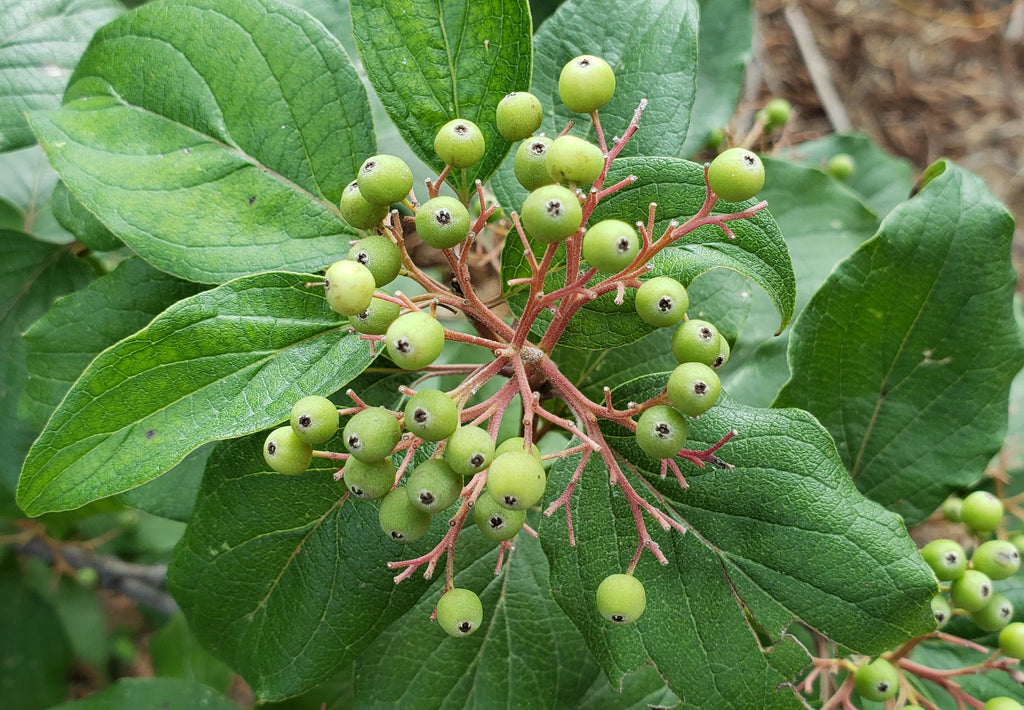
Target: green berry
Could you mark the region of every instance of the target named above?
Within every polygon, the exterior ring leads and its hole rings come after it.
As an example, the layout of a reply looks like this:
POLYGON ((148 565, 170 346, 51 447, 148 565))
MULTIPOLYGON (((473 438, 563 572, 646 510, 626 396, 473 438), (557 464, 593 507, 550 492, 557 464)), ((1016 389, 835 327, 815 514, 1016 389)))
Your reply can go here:
POLYGON ((490 434, 485 430, 476 426, 464 426, 459 428, 449 437, 444 455, 446 459, 454 470, 461 475, 466 476, 472 475, 488 467, 494 458, 495 444, 490 434))
POLYGON ((312 461, 312 446, 300 439, 291 426, 283 426, 272 431, 265 440, 263 452, 266 463, 276 472, 288 475, 297 475, 306 471, 312 461))
POLYGON ((731 352, 731 348, 726 338, 724 337, 720 337, 720 351, 718 356, 710 366, 714 369, 718 369, 728 362, 731 352))
MULTIPOLYGON (((525 451, 525 437, 513 437, 503 441, 496 447, 494 455, 496 457, 504 453, 511 451, 525 451)), ((539 460, 541 460, 541 454, 540 450, 536 444, 532 444, 532 454, 539 460)))
POLYGON ((623 221, 612 219, 600 221, 585 231, 582 243, 582 254, 585 261, 601 272, 616 273, 628 267, 639 253, 640 247, 640 240, 635 229, 623 221))
POLYGON ((865 699, 877 702, 881 702, 895 696, 898 690, 898 675, 894 666, 884 658, 878 658, 871 662, 860 666, 854 672, 854 684, 859 695, 865 699))
POLYGON ((1015 545, 1009 541, 999 540, 991 540, 980 545, 974 552, 971 558, 972 567, 984 573, 992 580, 999 580, 1007 578, 1015 574, 1020 566, 1020 554, 1015 545))
POLYGON ((414 311, 399 316, 388 328, 385 337, 385 344, 388 355, 399 367, 408 370, 419 370, 433 363, 442 352, 445 340, 443 326, 426 312, 414 311))
POLYGON ((512 92, 504 97, 498 104, 496 110, 496 123, 499 134, 508 141, 517 141, 529 137, 540 127, 543 117, 542 105, 537 97, 527 92, 512 92))
POLYGON ((504 453, 494 459, 487 474, 488 493, 497 503, 512 510, 524 510, 533 506, 541 500, 546 486, 546 474, 540 461, 530 453, 521 450, 504 453))
POLYGON ((688 436, 688 424, 684 416, 677 410, 667 405, 656 405, 644 411, 640 416, 637 423, 636 434, 637 443, 648 456, 657 459, 673 458, 685 444, 688 436))
POLYGON ((370 157, 364 162, 357 173, 357 181, 360 193, 368 202, 386 205, 406 199, 413 185, 414 180, 412 170, 405 161, 393 155, 381 154, 370 157))
POLYGON ((327 398, 315 395, 302 398, 292 406, 290 417, 290 423, 300 440, 313 445, 318 445, 326 442, 335 434, 339 427, 339 415, 336 405, 327 398))
POLYGON ((374 296, 367 309, 360 313, 349 316, 349 324, 359 333, 378 335, 383 335, 391 324, 399 317, 400 306, 393 302, 374 296))
POLYGON ((949 496, 942 504, 941 509, 942 513, 946 520, 953 522, 961 522, 962 507, 963 499, 957 496, 949 496))
POLYGON ((475 593, 467 589, 453 588, 441 596, 436 609, 436 618, 440 628, 452 637, 465 637, 475 632, 482 623, 483 613, 481 601, 475 593))
POLYGON ((659 276, 644 282, 637 290, 635 298, 635 307, 640 318, 649 324, 658 327, 666 327, 674 325, 682 319, 689 305, 688 295, 684 286, 673 278, 663 276, 659 276))
POLYGON ((375 235, 356 241, 351 247, 347 258, 363 265, 369 269, 374 277, 376 286, 381 287, 393 281, 400 272, 402 265, 402 256, 398 247, 385 236, 375 235))
POLYGON ((718 329, 711 323, 703 320, 691 319, 680 324, 673 336, 671 344, 672 351, 678 363, 700 362, 710 367, 715 363, 721 353, 721 339, 718 329))
POLYGON ((408 476, 405 490, 413 505, 429 513, 441 512, 458 499, 462 489, 462 477, 454 471, 448 462, 440 459, 430 459, 417 466, 408 476))
POLYGON ((358 182, 354 180, 343 191, 339 205, 342 218, 351 226, 358 229, 371 229, 380 224, 389 212, 390 206, 386 203, 382 204, 369 202, 358 189, 358 182))
POLYGON ((610 575, 601 582, 597 590, 596 597, 597 608, 601 616, 617 624, 622 625, 633 623, 643 614, 646 606, 646 594, 643 584, 631 575, 618 573, 610 575))
POLYGON ((554 181, 582 185, 589 185, 600 175, 604 167, 604 157, 599 147, 583 139, 569 135, 564 135, 555 139, 547 149, 546 168, 554 181))
POLYGON ((718 399, 720 392, 720 381, 716 372, 702 363, 691 362, 678 365, 669 378, 667 390, 670 401, 675 408, 691 417, 695 417, 707 411, 718 399))
POLYGON ((360 411, 351 417, 344 427, 343 434, 345 446, 354 457, 364 462, 377 462, 389 457, 401 437, 401 430, 395 417, 387 410, 377 407, 371 407, 360 411))
POLYGON ((783 98, 776 98, 769 101, 765 106, 763 110, 767 129, 770 130, 782 126, 789 120, 792 110, 792 106, 790 102, 783 98))
POLYGON ((558 85, 559 95, 564 105, 572 111, 579 113, 590 113, 605 105, 613 96, 616 84, 614 72, 605 60, 592 55, 581 55, 568 62, 561 71, 558 85))
POLYGON ((483 156, 485 149, 485 142, 482 132, 476 124, 466 119, 453 119, 440 128, 435 137, 434 144, 434 151, 442 161, 454 168, 468 168, 476 164, 483 156))
POLYGON ((408 495, 403 488, 398 488, 388 492, 380 502, 378 514, 378 518, 381 528, 388 537, 395 541, 405 543, 413 542, 423 536, 429 528, 431 518, 430 514, 412 505, 408 495))
POLYGON ((961 576, 967 568, 967 556, 961 545, 951 539, 937 539, 929 542, 921 550, 921 555, 940 581, 951 581, 961 576))
POLYGON ((969 612, 979 611, 987 605, 993 596, 993 590, 992 583, 989 577, 983 573, 976 570, 966 570, 961 576, 952 581, 950 588, 950 596, 954 605, 969 612))
POLYGON ((1024 710, 1024 706, 1009 697, 1004 696, 1000 696, 988 700, 983 707, 982 710, 1024 710))
POLYGON ((351 456, 347 461, 343 471, 344 482, 352 495, 363 500, 376 500, 387 494, 394 487, 396 469, 390 457, 376 462, 364 462, 351 456))
POLYGON ((1010 536, 1010 541, 1017 549, 1020 554, 1024 555, 1024 533, 1018 533, 1010 536))
POLYGON ((838 180, 843 181, 847 180, 855 171, 856 165, 853 157, 845 153, 841 153, 832 157, 827 161, 825 169, 826 173, 838 180))
POLYGON ((334 263, 327 269, 325 277, 325 295, 330 308, 340 314, 350 316, 363 312, 369 307, 374 295, 375 281, 372 272, 364 266, 354 261, 345 260, 334 263))
POLYGON ((989 534, 997 528, 1002 520, 1004 513, 1003 503, 994 495, 986 491, 975 491, 965 498, 961 507, 961 518, 963 523, 973 531, 979 534, 989 534))
POLYGON ((556 243, 565 239, 576 232, 579 228, 582 220, 582 209, 575 193, 564 187, 556 185, 547 185, 532 191, 523 202, 520 218, 523 226, 529 235, 546 244, 556 243))
POLYGON ((942 628, 948 622, 952 615, 952 610, 950 604, 942 594, 940 593, 934 595, 931 601, 931 608, 938 628, 942 628))
POLYGON ((753 197, 764 186, 765 176, 763 164, 756 154, 744 148, 731 148, 718 155, 710 164, 707 179, 711 190, 721 198, 729 202, 741 202, 753 197))
POLYGON ((1004 627, 1000 632, 998 638, 998 644, 1000 649, 1003 654, 1011 658, 1024 659, 1024 622, 1013 622, 1004 627))
POLYGON ((514 510, 506 508, 493 499, 486 490, 478 496, 473 511, 475 524, 490 541, 498 542, 511 539, 519 532, 526 519, 526 510, 514 510))
POLYGON ((405 407, 405 429, 426 441, 439 441, 452 435, 459 425, 459 413, 457 405, 447 394, 435 389, 423 389, 411 397, 405 407))
POLYGON ((546 160, 549 147, 553 141, 545 136, 536 136, 522 142, 516 152, 514 159, 514 173, 517 181, 525 188, 531 191, 554 182, 546 167, 546 160))
POLYGON ((712 151, 717 151, 721 147, 725 140, 725 131, 721 128, 714 128, 709 134, 705 142, 705 148, 712 151))
POLYGON ((94 567, 86 566, 77 570, 75 574, 75 582, 81 587, 85 589, 95 589, 98 585, 100 580, 98 571, 94 567))
POLYGON ((417 232, 423 241, 430 246, 440 249, 453 247, 466 240, 471 226, 471 218, 468 210, 458 199, 448 196, 439 196, 422 204, 416 214, 415 221, 417 232))
POLYGON ((1001 594, 993 594, 989 602, 979 610, 970 613, 971 618, 980 629, 988 632, 997 631, 1007 626, 1012 619, 1014 611, 1013 605, 1008 598, 1001 594))

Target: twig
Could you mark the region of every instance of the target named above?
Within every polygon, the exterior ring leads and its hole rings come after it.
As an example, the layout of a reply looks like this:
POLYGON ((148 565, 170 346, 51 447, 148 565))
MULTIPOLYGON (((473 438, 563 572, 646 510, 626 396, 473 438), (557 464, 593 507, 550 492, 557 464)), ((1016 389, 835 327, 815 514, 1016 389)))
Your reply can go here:
POLYGON ((795 0, 790 0, 784 10, 784 16, 790 28, 823 108, 834 130, 841 133, 851 131, 852 125, 844 105, 831 79, 827 63, 818 48, 809 24, 795 0))

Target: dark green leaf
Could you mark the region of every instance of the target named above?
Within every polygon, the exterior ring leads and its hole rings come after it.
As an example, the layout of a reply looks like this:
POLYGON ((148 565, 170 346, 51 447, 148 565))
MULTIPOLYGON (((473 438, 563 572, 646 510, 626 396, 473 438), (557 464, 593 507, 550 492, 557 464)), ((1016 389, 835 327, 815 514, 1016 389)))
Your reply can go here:
POLYGON ((477 178, 486 181, 505 157, 510 144, 497 133, 494 116, 497 103, 509 92, 529 89, 532 63, 531 22, 527 0, 461 0, 441 3, 424 0, 354 0, 351 4, 353 29, 366 71, 378 95, 403 137, 419 158, 439 172, 444 166, 434 153, 433 144, 437 130, 449 120, 463 118, 475 122, 484 134, 486 150, 481 162, 449 179, 460 194, 467 196, 477 178))
POLYGON ((56 706, 51 710, 194 710, 199 707, 205 710, 238 710, 238 706, 205 686, 194 682, 172 678, 122 678, 117 683, 98 694, 76 701, 56 706))
POLYGON ((233 676, 231 669, 215 658, 210 653, 200 646, 190 630, 183 614, 179 612, 150 637, 148 645, 155 674, 162 677, 180 678, 184 680, 201 683, 221 692, 226 691, 233 676))
POLYGON ((579 54, 599 55, 610 64, 616 75, 616 92, 611 101, 599 111, 602 128, 608 143, 626 129, 641 99, 650 101, 641 121, 641 128, 625 148, 625 155, 677 156, 682 154, 696 92, 698 51, 698 10, 696 0, 643 0, 639 2, 622 2, 618 0, 571 0, 566 2, 538 29, 535 41, 535 65, 533 89, 545 108, 544 130, 552 136, 560 133, 570 118, 578 122, 574 134, 596 140, 589 117, 569 111, 560 101, 557 86, 562 67, 579 54))
POLYGON ((120 342, 97 357, 67 395, 30 452, 19 486, 19 502, 29 514, 77 507, 89 501, 129 489, 157 477, 202 443, 258 431, 286 418, 293 402, 311 393, 328 394, 344 386, 372 361, 367 343, 348 332, 337 315, 328 310, 322 293, 304 285, 313 278, 299 274, 269 273, 243 278, 176 303, 140 332, 120 342))
POLYGON ((376 149, 366 92, 337 40, 306 13, 275 0, 168 0, 141 7, 100 29, 72 77, 62 110, 33 113, 31 123, 50 159, 74 194, 112 231, 158 268, 194 281, 217 282, 267 269, 319 269, 344 250, 345 236, 353 232, 340 218, 335 204, 361 162, 376 149))
POLYGON ((45 154, 38 145, 28 148, 0 154, 0 196, 7 204, 0 212, 6 213, 6 220, 12 229, 29 233, 39 239, 54 243, 66 243, 74 237, 58 223, 51 208, 51 197, 59 178, 47 161, 45 154))
POLYGON ((215 445, 211 442, 194 450, 165 474, 119 495, 119 499, 126 504, 155 515, 182 522, 188 522, 198 494, 207 461, 215 445))
POLYGON ((0 151, 30 145, 35 140, 23 116, 27 110, 58 107, 68 79, 96 29, 111 20, 123 11, 123 6, 113 0, 7 0, 0 16, 0 151))
POLYGON ((1008 390, 1013 376, 1024 362, 1024 348, 1012 309, 1017 276, 1009 257, 1014 221, 978 178, 949 163, 939 163, 934 178, 920 194, 889 213, 878 234, 842 263, 810 301, 794 330, 789 356, 793 376, 778 396, 777 405, 807 408, 828 428, 859 490, 904 515, 910 524, 931 514, 951 490, 968 486, 979 479, 992 455, 1000 448, 1006 427, 1008 390))

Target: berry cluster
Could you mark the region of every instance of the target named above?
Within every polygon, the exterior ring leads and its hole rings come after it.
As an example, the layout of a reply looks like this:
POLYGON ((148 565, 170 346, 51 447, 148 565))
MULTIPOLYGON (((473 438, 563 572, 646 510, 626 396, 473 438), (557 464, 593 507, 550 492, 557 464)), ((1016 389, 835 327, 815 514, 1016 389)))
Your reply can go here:
POLYGON ((649 277, 650 260, 699 226, 716 225, 732 238, 727 222, 752 216, 764 203, 724 215, 711 213, 719 197, 731 203, 749 200, 764 183, 764 170, 755 153, 741 149, 728 150, 705 168, 707 186, 705 204, 685 225, 672 222, 660 236, 654 233, 656 205, 651 204, 645 221, 589 220, 597 203, 637 178, 605 186, 609 166, 635 131, 647 102, 641 102, 624 134, 608 144, 597 112, 615 94, 615 72, 602 58, 585 55, 566 63, 559 80, 560 99, 573 111, 590 114, 597 142, 569 134, 574 122, 555 138, 535 134, 544 119, 540 100, 525 91, 508 94, 496 107, 497 132, 509 141, 521 141, 514 158, 514 176, 530 193, 504 227, 508 238, 520 240, 532 275, 508 283, 529 292, 524 310, 513 324, 502 319, 481 299, 468 273, 467 258, 477 241, 494 247, 496 226, 490 219, 498 209, 478 181, 475 196, 479 212, 469 213, 470 195, 442 196, 441 189, 452 170, 465 170, 480 161, 486 149, 482 132, 472 121, 456 118, 439 127, 433 148, 446 167, 427 187, 428 200, 418 203, 409 166, 393 155, 369 157, 341 196, 340 212, 352 227, 373 232, 352 244, 347 258, 328 267, 322 284, 329 308, 349 318, 350 328, 400 368, 423 373, 413 386, 399 388, 408 399, 398 412, 369 405, 349 390, 354 406, 341 409, 322 397, 306 397, 295 404, 290 425, 274 430, 265 442, 265 458, 274 471, 298 475, 316 455, 345 462, 336 475, 353 499, 379 500, 378 519, 386 537, 405 544, 426 535, 433 514, 449 515, 449 528, 441 541, 425 555, 391 564, 400 582, 423 565, 428 578, 441 558, 447 556, 445 591, 434 612, 441 627, 452 636, 471 635, 484 619, 480 599, 473 591, 454 587, 454 543, 470 515, 483 536, 499 544, 498 573, 520 530, 536 535, 526 522, 527 511, 541 503, 548 483, 543 461, 576 455, 580 461, 567 487, 543 511, 546 516, 564 508, 570 541, 574 544, 570 498, 591 456, 599 456, 629 505, 639 534, 636 552, 626 572, 609 575, 596 590, 596 611, 618 625, 639 619, 646 605, 645 587, 632 574, 644 549, 668 563, 646 529, 645 514, 666 529, 683 530, 682 524, 637 491, 636 483, 661 500, 640 470, 607 445, 599 424, 604 419, 634 432, 639 449, 660 463, 661 478, 671 470, 685 490, 688 486, 679 464, 729 466, 714 454, 733 434, 703 452, 686 449, 690 420, 711 409, 721 392, 717 369, 729 359, 729 344, 712 323, 686 317, 689 301, 685 285, 667 276, 649 277), (630 292, 639 318, 656 327, 675 327, 671 348, 679 363, 662 392, 646 401, 616 409, 606 388, 604 401, 591 401, 562 374, 549 356, 574 313, 601 294, 613 293, 619 306, 630 292), (428 247, 438 251, 453 274, 450 280, 425 271, 411 257, 397 204, 412 213, 404 218, 428 247), (484 347, 492 359, 481 365, 436 364, 448 340, 484 347), (497 443, 502 418, 516 397, 522 404, 521 436, 497 443), (542 456, 535 442, 550 428, 560 428, 573 438, 568 447, 542 456), (477 331, 473 335, 444 327, 438 311, 460 312, 477 331), (424 293, 414 296, 384 290, 401 274, 416 282, 424 293), (557 253, 566 262, 565 282, 553 290, 546 278, 557 253), (463 376, 460 384, 448 391, 422 386, 428 379, 444 375, 463 376), (347 417, 342 432, 343 452, 313 451, 336 435, 342 417, 347 417), (551 396, 563 400, 572 416, 560 417, 542 402, 551 396), (478 402, 477 392, 492 378, 506 378, 495 393, 478 402), (538 335, 538 316, 553 313, 547 328, 538 335))

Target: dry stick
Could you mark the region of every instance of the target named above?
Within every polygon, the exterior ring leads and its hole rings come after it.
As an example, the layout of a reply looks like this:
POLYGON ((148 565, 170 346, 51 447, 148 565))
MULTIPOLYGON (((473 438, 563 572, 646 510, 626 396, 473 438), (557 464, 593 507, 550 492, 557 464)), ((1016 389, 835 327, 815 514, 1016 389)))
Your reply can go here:
POLYGON ((835 131, 841 133, 851 131, 852 125, 844 105, 831 79, 827 63, 818 48, 809 24, 796 2, 791 1, 785 6, 784 15, 791 30, 823 108, 835 131))

